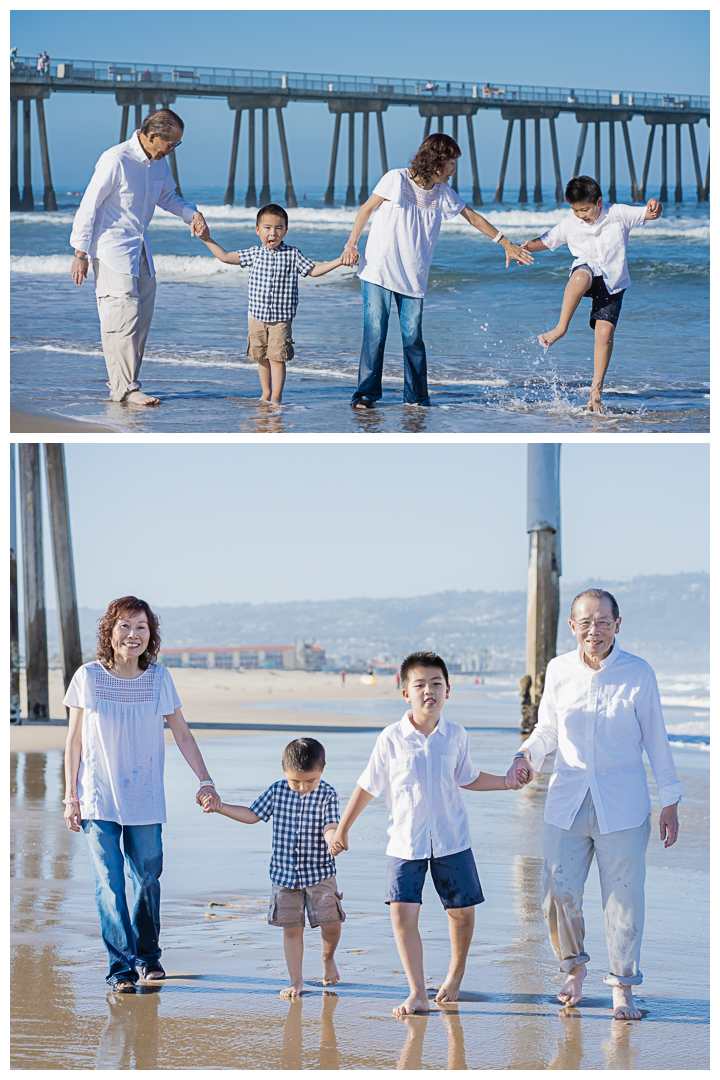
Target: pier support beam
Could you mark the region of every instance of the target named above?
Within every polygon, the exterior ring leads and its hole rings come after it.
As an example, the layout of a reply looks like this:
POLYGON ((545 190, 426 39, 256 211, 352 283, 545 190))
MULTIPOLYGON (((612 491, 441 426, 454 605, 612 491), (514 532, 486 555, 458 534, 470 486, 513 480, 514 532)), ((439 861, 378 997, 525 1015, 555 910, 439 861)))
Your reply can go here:
POLYGON ((595 121, 594 125, 595 129, 595 179, 599 186, 601 186, 601 132, 600 121, 595 121))
POLYGON ((335 119, 335 124, 332 148, 328 188, 327 189, 324 198, 324 205, 329 206, 334 206, 334 189, 340 131, 342 113, 337 112, 335 119))
POLYGON ((24 580, 25 632, 27 707, 29 720, 49 720, 48 668, 44 581, 40 474, 40 453, 39 444, 20 444, 20 471, 24 580))
POLYGON ((472 115, 467 115, 466 119, 467 123, 467 129, 469 150, 473 181, 473 205, 478 206, 482 206, 482 200, 474 136, 473 119, 472 115))
POLYGON ((703 201, 708 201, 709 195, 710 169, 710 152, 708 152, 708 158, 705 177, 705 181, 703 189, 703 201))
POLYGON ((139 130, 142 125, 142 104, 137 102, 134 106, 135 120, 135 130, 139 130))
POLYGON ((10 211, 17 211, 21 209, 21 201, 18 183, 18 100, 11 100, 10 105, 10 187, 10 211))
POLYGON ((514 123, 514 119, 509 119, 499 179, 493 202, 499 203, 503 202, 504 185, 509 154, 514 123))
POLYGON ((558 204, 563 202, 564 197, 561 174, 554 117, 550 117, 549 121, 552 151, 555 176, 555 200, 558 204))
POLYGON ((681 136, 682 124, 676 123, 675 128, 676 171, 676 183, 674 197, 675 203, 680 203, 683 201, 682 188, 681 158, 681 136))
POLYGON ((428 115, 426 119, 425 127, 423 137, 423 141, 429 137, 430 131, 431 126, 432 116, 428 115))
POLYGON ((257 196, 255 182, 255 109, 253 105, 248 111, 248 186, 246 194, 245 203, 246 208, 257 206, 257 196))
POLYGON ((696 140, 695 132, 693 124, 689 124, 688 127, 692 154, 696 178, 697 192, 697 202, 706 201, 703 197, 704 192, 703 183, 696 140))
POLYGON ((587 136, 588 126, 588 122, 583 122, 581 127, 573 175, 573 178, 578 177, 580 174, 581 163, 584 151, 587 136))
POLYGON ((45 455, 48 501, 51 528, 60 629, 60 641, 64 686, 66 691, 74 674, 82 664, 82 653, 75 583, 63 444, 45 443, 45 455))
POLYGON ((542 191, 541 168, 541 142, 540 119, 536 117, 534 122, 535 150, 535 178, 534 201, 537 204, 543 201, 542 191))
POLYGON ((527 203, 527 180, 526 157, 526 121, 524 117, 519 120, 520 126, 520 186, 518 198, 518 202, 523 203, 527 203))
POLYGON ((362 204, 368 199, 368 165, 369 143, 369 113, 364 111, 363 116, 362 145, 361 182, 359 197, 359 203, 362 204))
POLYGON ((662 202, 667 201, 667 124, 663 123, 662 128, 661 157, 661 186, 659 198, 662 202))
POLYGON ((24 156, 23 191, 20 208, 24 211, 34 211, 34 201, 32 187, 31 162, 31 100, 26 98, 23 102, 23 142, 24 156))
POLYGON ((609 151, 610 179, 608 197, 610 202, 613 203, 617 201, 616 184, 616 166, 615 143, 615 122, 611 119, 608 123, 609 129, 609 151))
POLYGON ((171 173, 175 182, 177 195, 182 198, 182 194, 179 179, 178 169, 176 156, 176 152, 174 151, 169 154, 167 159, 170 167, 171 173))
POLYGON ((285 200, 287 208, 293 208, 297 207, 297 202, 292 182, 290 164, 281 106, 276 106, 276 115, 285 179, 285 200))
POLYGON ((119 142, 121 143, 127 140, 128 136, 129 112, 130 106, 126 104, 122 106, 121 124, 119 142))
POLYGON ((634 203, 642 201, 638 187, 637 182, 627 121, 622 119, 621 123, 626 151, 627 160, 631 183, 631 198, 634 203))
MULTIPOLYGON (((455 113, 452 118, 452 137, 457 144, 458 141, 458 117, 455 113)), ((457 161, 455 172, 452 179, 452 187, 457 193, 458 187, 458 179, 459 161, 457 161)))
POLYGON ((233 206, 235 195, 235 181, 241 124, 242 110, 237 109, 235 113, 232 145, 228 181, 223 203, 227 206, 233 206))
POLYGON ((348 113, 348 184, 345 201, 345 205, 355 206, 356 201, 355 197, 354 178, 354 161, 355 139, 354 126, 355 114, 353 110, 348 113))
POLYGON ((653 147, 655 131, 657 125, 653 123, 650 127, 641 183, 639 191, 639 202, 646 202, 646 196, 647 182, 653 147))
POLYGON ((379 148, 381 161, 381 168, 383 175, 388 171, 385 140, 382 114, 379 110, 376 114, 378 135, 379 148))
POLYGON ((44 103, 41 97, 37 97, 36 104, 39 136, 44 184, 43 207, 45 211, 57 211, 57 203, 52 183, 47 134, 44 113, 44 103))
POLYGON ((262 108, 262 155, 263 183, 259 201, 261 206, 266 205, 272 201, 271 196, 269 174, 269 112, 267 108, 262 108))

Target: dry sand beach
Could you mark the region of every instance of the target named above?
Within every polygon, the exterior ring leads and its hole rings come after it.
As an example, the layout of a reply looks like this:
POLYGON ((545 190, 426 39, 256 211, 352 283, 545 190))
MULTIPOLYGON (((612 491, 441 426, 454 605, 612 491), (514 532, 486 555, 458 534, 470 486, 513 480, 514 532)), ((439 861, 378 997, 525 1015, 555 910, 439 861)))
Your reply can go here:
MULTIPOLYGON (((347 916, 339 951, 340 983, 329 993, 319 984, 319 935, 306 933, 306 993, 294 1004, 281 1001, 278 990, 286 984, 280 932, 266 925, 270 826, 246 826, 203 814, 194 803, 195 780, 171 740, 167 748, 168 824, 164 827, 163 960, 169 978, 134 996, 111 995, 104 984, 105 963, 84 839, 67 831, 61 814, 63 721, 49 725, 26 725, 12 730, 13 944, 10 973, 13 990, 12 1068, 140 1069, 478 1069, 705 1069, 709 1067, 708 938, 709 910, 708 835, 709 754, 685 746, 673 750, 685 786, 679 843, 667 853, 657 839, 657 802, 648 857, 647 916, 643 958, 644 984, 636 996, 645 1017, 635 1024, 611 1020, 609 988, 602 983, 606 958, 597 874, 591 871, 585 907, 591 963, 583 1006, 562 1020, 555 996, 560 983, 540 912, 542 809, 546 788, 541 780, 520 793, 466 793, 475 851, 486 900, 480 909, 461 1001, 403 1021, 392 1019, 391 1008, 406 996, 383 896, 386 813, 381 799, 373 802, 354 831, 353 849, 338 859, 338 880, 347 916)), ((212 725, 193 729, 223 798, 246 803, 280 776, 279 754, 295 733, 311 732, 327 746, 326 778, 346 801, 374 743, 374 731, 403 712, 393 677, 383 677, 371 688, 349 675, 344 691, 336 674, 174 670, 174 675, 189 723, 212 725)), ((502 772, 518 743, 516 696, 456 678, 457 717, 468 724, 474 763, 487 771, 502 772)), ((427 888, 421 918, 429 986, 438 986, 448 961, 446 919, 432 887, 427 888)), ((55 676, 51 714, 60 717, 60 682, 55 676)))

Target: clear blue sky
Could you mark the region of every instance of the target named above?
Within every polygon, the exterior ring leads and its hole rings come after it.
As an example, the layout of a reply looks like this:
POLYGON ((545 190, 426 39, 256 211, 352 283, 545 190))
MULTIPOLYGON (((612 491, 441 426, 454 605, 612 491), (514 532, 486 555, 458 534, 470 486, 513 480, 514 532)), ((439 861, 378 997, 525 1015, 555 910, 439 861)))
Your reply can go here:
MULTIPOLYGON (((454 80, 701 94, 709 93, 709 13, 705 11, 621 11, 414 11, 62 11, 12 11, 10 36, 22 55, 35 55, 43 47, 55 58, 214 66, 454 80)), ((107 95, 54 95, 46 107, 54 172, 59 184, 84 185, 100 152, 118 138, 120 110, 107 95)), ((187 184, 225 184, 233 120, 226 103, 181 99, 178 108, 187 124, 185 144, 179 154, 181 178, 187 184)), ((285 112, 291 158, 297 186, 326 184, 333 121, 325 105, 291 104, 285 112)), ((475 122, 483 186, 495 186, 505 126, 497 111, 481 112, 475 122)), ((416 110, 397 108, 388 110, 386 127, 390 165, 403 165, 423 133, 416 110)), ((577 133, 575 118, 561 117, 558 124, 563 173, 572 169, 577 133)), ((273 184, 280 184, 281 170, 276 135, 271 133, 273 184)), ((631 124, 638 158, 647 129, 638 118, 631 124)), ((707 126, 699 126, 701 153, 706 154, 707 126)), ((547 179, 552 168, 547 146, 542 166, 547 179)), ((692 166, 688 144, 684 165, 690 179, 692 166)), ((623 155, 619 154, 621 183, 625 177, 623 155)), ((343 156, 338 183, 346 182, 343 156)), ((371 166, 377 170, 375 147, 371 149, 371 166)), ((511 160, 510 180, 516 171, 515 154, 511 160)), ((244 179, 244 150, 239 171, 244 179)))
MULTIPOLYGON (((147 444, 68 444, 66 454, 79 604, 102 608, 111 598, 129 593, 141 594, 158 607, 216 602, 264 602, 422 595, 444 590, 514 590, 526 588, 528 542, 525 527, 526 446, 522 444, 147 444)), ((701 444, 572 444, 562 448, 562 536, 564 581, 709 570, 709 447, 701 444)), ((48 603, 55 604, 50 556, 47 552, 48 603)))

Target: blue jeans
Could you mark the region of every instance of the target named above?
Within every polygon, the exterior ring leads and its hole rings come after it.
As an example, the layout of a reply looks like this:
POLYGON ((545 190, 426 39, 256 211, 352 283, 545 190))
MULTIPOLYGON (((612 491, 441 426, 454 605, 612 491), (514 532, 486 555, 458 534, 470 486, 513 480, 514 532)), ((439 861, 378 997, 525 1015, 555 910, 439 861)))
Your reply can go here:
POLYGON ((137 981, 136 963, 153 964, 159 960, 161 953, 159 945, 160 919, 160 891, 159 878, 163 868, 161 824, 123 826, 115 822, 89 819, 81 823, 88 845, 95 880, 96 898, 102 938, 108 952, 110 967, 106 982, 112 984, 123 977, 137 981), (131 878, 133 897, 132 916, 129 911, 125 891, 125 865, 131 878))
POLYGON ((405 296, 361 279, 361 288, 364 306, 364 327, 357 388, 352 401, 368 398, 374 401, 382 398, 382 376, 384 351, 393 296, 399 313, 404 357, 404 378, 403 399, 406 404, 429 405, 426 352, 422 336, 422 317, 423 299, 405 296))

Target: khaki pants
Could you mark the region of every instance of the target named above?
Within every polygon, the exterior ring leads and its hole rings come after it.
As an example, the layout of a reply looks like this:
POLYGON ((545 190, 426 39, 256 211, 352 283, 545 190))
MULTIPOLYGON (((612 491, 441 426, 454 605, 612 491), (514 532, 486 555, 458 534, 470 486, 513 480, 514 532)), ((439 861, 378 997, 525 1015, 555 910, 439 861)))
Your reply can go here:
POLYGON ((131 392, 142 387, 138 379, 146 341, 152 320, 156 290, 156 278, 151 276, 144 247, 141 256, 138 276, 117 273, 98 259, 93 260, 97 306, 100 320, 102 346, 109 379, 110 396, 113 401, 121 401, 131 392))
POLYGON ((590 792, 588 792, 570 828, 566 830, 546 823, 544 834, 544 886, 543 913, 547 923, 552 947, 560 963, 559 970, 567 974, 576 964, 590 960, 584 949, 585 927, 582 910, 583 893, 593 856, 597 858, 605 923, 610 970, 603 980, 610 985, 639 985, 643 977, 638 967, 644 922, 645 856, 650 833, 650 816, 638 827, 604 834, 600 833, 590 792))
POLYGON ((293 359, 294 353, 292 335, 292 320, 288 320, 276 322, 263 322, 248 314, 248 343, 247 354, 250 359, 256 362, 261 362, 266 359, 272 362, 285 362, 293 359))

